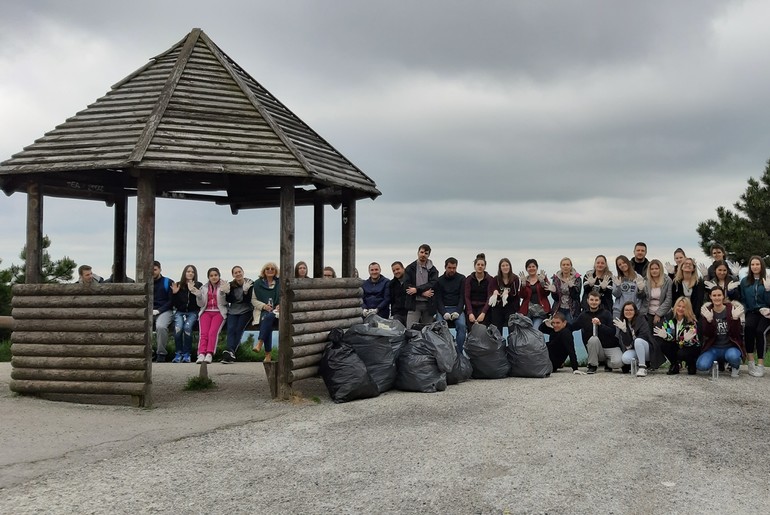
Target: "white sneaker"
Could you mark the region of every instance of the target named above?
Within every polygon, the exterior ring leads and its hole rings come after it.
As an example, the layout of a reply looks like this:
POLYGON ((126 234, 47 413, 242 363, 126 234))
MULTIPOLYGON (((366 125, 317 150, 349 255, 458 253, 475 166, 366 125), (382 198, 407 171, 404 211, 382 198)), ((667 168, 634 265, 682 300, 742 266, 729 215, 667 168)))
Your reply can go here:
POLYGON ((755 376, 755 369, 756 367, 754 362, 752 361, 748 361, 747 363, 747 367, 749 375, 754 376, 755 376))
POLYGON ((647 368, 645 367, 639 367, 636 374, 637 377, 643 377, 647 376, 647 368))
POLYGON ((750 372, 751 375, 755 377, 760 377, 764 376, 764 365, 756 365, 753 372, 750 372))
POLYGON ((201 364, 203 363, 205 359, 205 355, 203 354, 198 354, 197 361, 196 359, 196 364, 201 364))
POLYGON ((731 370, 731 377, 735 378, 739 377, 739 367, 732 367, 731 370))
POLYGON ((209 353, 205 355, 205 362, 211 364, 213 360, 213 355, 210 353, 209 353))

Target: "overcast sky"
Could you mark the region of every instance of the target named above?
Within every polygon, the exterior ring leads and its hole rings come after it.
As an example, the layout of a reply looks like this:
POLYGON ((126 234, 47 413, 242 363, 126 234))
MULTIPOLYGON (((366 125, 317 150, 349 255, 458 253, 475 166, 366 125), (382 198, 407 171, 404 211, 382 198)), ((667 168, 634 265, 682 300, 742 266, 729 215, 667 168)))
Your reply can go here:
MULTIPOLYGON (((429 242, 440 270, 447 255, 457 256, 462 273, 470 272, 476 252, 485 252, 492 272, 501 257, 510 257, 517 272, 531 256, 550 272, 568 255, 581 273, 590 268, 595 254, 630 254, 637 239, 649 243, 649 256, 671 261, 676 246, 701 259, 695 227, 720 205, 730 206, 745 189, 747 178, 760 176, 770 155, 770 2, 760 1, 453 1, 163 1, 52 1, 6 2, 0 22, 0 160, 6 159, 108 91, 109 87, 182 39, 194 27, 201 27, 223 51, 377 183, 382 197, 358 202, 357 265, 364 275, 369 262, 413 261, 419 244, 429 242)), ((240 263, 252 277, 266 260, 278 261, 278 210, 246 210, 234 217, 226 206, 159 199, 156 252, 166 275, 177 278, 186 263, 227 269, 240 263)), ((44 232, 52 239, 51 255, 93 265, 98 274, 110 275, 113 211, 102 203, 45 198, 44 232)), ((0 268, 15 262, 24 243, 26 195, 0 197, 0 268)), ((297 222, 296 259, 312 260, 312 208, 299 208, 297 222)), ((340 212, 326 208, 326 263, 340 268, 340 212)), ((135 264, 135 204, 131 204, 129 231, 129 276, 135 264)))

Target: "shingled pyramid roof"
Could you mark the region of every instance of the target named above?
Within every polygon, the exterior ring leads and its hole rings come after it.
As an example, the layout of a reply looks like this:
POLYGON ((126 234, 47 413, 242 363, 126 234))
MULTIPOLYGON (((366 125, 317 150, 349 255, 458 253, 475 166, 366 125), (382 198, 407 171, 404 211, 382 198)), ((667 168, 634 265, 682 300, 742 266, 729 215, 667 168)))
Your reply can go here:
POLYGON ((197 198, 246 207, 277 205, 278 193, 274 187, 287 180, 307 187, 306 196, 298 195, 297 204, 309 203, 313 194, 323 194, 327 201, 345 195, 354 199, 381 195, 374 182, 307 125, 231 59, 200 29, 193 29, 184 39, 112 87, 111 91, 0 165, 0 185, 5 192, 24 191, 26 182, 34 177, 44 185, 44 193, 75 198, 102 198, 109 200, 110 195, 133 193, 137 171, 150 170, 157 172, 158 195, 197 198), (186 195, 179 192, 227 190, 228 196, 186 195))

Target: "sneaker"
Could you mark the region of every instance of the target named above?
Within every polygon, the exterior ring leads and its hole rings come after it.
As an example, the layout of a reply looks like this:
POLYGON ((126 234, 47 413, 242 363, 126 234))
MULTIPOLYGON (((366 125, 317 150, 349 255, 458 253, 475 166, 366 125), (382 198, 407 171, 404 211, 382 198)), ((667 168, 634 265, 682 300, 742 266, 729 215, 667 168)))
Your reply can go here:
POLYGON ((230 364, 235 362, 235 356, 233 352, 229 350, 225 350, 224 352, 223 350, 223 355, 221 361, 222 364, 230 364))
POLYGON ((201 354, 203 353, 200 354, 199 353, 196 362, 196 364, 200 364, 204 363, 205 359, 205 354, 201 354))
POLYGON ((595 374, 597 371, 597 366, 588 365, 587 368, 587 374, 595 374))
POLYGON ((178 351, 175 355, 174 360, 173 358, 172 363, 180 363, 182 360, 182 354, 179 352, 178 351))
POLYGON ((189 353, 184 353, 182 359, 182 363, 191 363, 191 357, 189 353))
POLYGON ((764 376, 764 365, 755 365, 753 372, 751 369, 749 372, 753 377, 760 377, 764 376))
POLYGON ((624 374, 626 374, 630 373, 631 369, 631 365, 627 365, 623 364, 621 368, 621 372, 624 374))
POLYGON ((213 355, 211 353, 207 353, 204 359, 205 363, 212 363, 213 359, 213 355))
POLYGON ((643 366, 640 366, 637 371, 636 376, 639 377, 643 377, 647 376, 647 368, 643 366))
POLYGON ((747 364, 748 371, 749 375, 754 376, 755 376, 755 369, 756 367, 754 362, 752 361, 748 361, 747 364))
POLYGON ((607 372, 613 372, 613 368, 608 365, 605 365, 604 367, 604 371, 607 372))
POLYGON ((165 363, 167 358, 166 354, 157 354, 153 360, 154 362, 159 363, 165 363))
POLYGON ((731 377, 735 378, 739 377, 739 367, 731 367, 731 377))

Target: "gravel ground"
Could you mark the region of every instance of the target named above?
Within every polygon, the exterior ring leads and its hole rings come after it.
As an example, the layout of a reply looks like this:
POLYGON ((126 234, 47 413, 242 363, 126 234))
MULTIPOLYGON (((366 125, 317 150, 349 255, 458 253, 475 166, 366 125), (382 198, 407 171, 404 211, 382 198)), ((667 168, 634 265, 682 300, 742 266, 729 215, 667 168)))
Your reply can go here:
MULTIPOLYGON (((337 405, 330 402, 320 379, 301 382, 303 396, 291 402, 270 402, 261 367, 251 364, 211 367, 211 375, 221 387, 211 392, 181 392, 181 385, 194 368, 167 364, 155 370, 157 408, 151 410, 61 403, 15 396, 6 389, 0 396, 6 445, 0 464, 0 513, 116 513, 143 512, 214 513, 361 513, 766 513, 770 412, 767 395, 770 378, 722 377, 714 383, 704 376, 654 374, 639 379, 615 372, 578 377, 564 371, 545 379, 512 379, 467 382, 436 394, 389 392, 375 399, 337 405)), ((0 366, 0 380, 8 382, 10 366, 0 366)))

